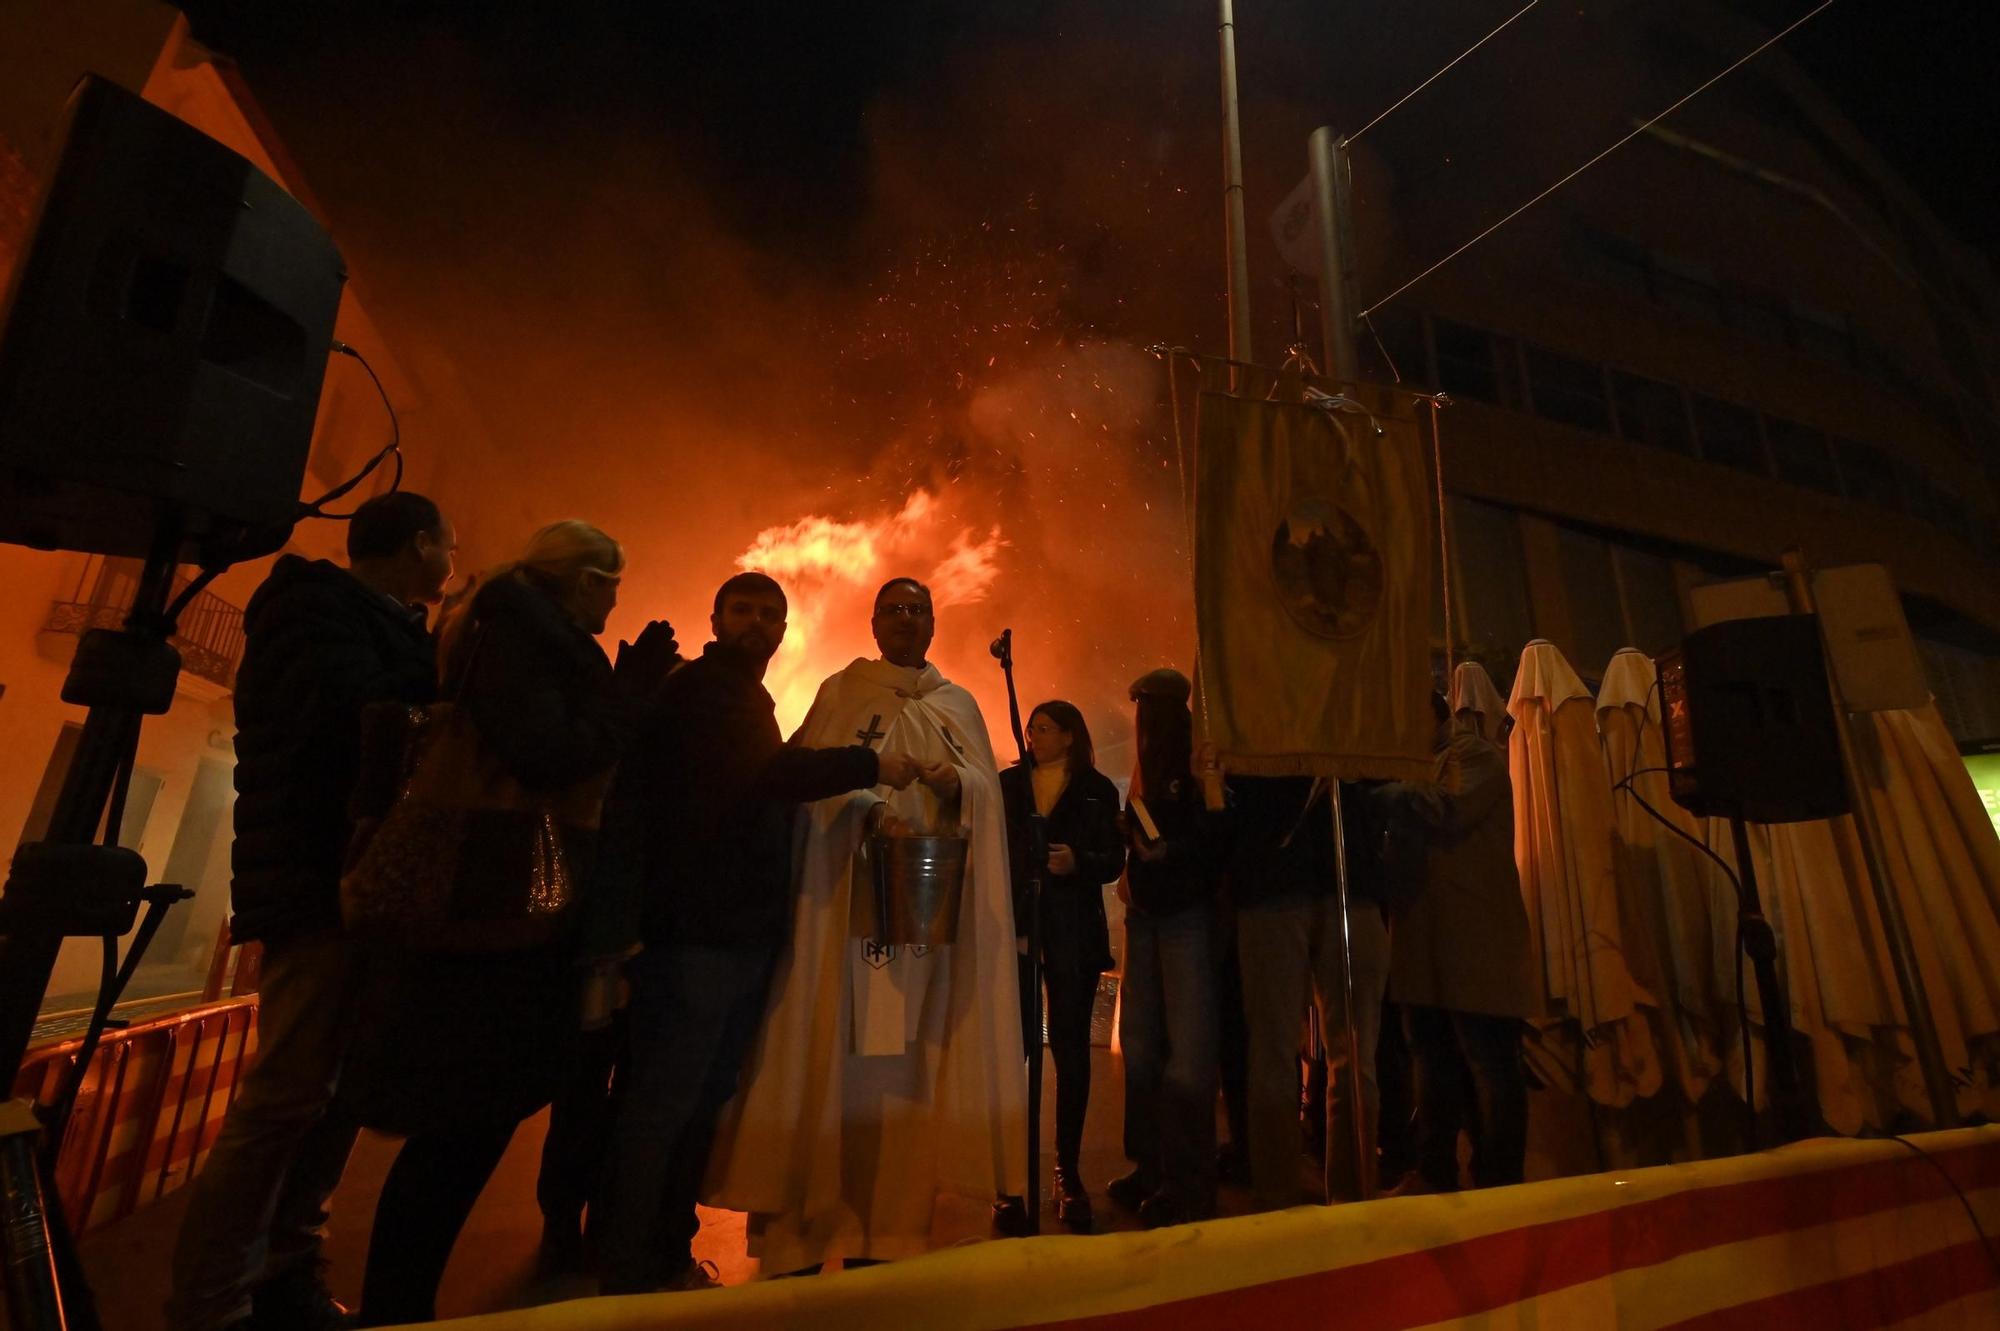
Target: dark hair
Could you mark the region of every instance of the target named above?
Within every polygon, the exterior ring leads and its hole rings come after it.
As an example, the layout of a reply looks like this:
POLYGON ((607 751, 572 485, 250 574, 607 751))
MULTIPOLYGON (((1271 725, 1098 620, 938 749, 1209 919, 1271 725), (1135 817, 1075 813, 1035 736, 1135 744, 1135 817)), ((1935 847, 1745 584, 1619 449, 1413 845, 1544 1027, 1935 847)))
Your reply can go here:
POLYGON ((776 596, 781 605, 788 609, 788 602, 782 587, 773 578, 759 571, 744 571, 731 576, 719 588, 715 595, 714 612, 720 613, 727 597, 733 593, 768 594, 776 596))
POLYGON ((1449 722, 1452 717, 1451 709, 1443 694, 1433 689, 1431 696, 1432 707, 1435 720, 1440 723, 1449 722))
POLYGON ((1051 700, 1040 703, 1031 710, 1028 720, 1031 726, 1037 715, 1045 715, 1059 728, 1072 737, 1067 759, 1071 774, 1095 771, 1094 746, 1084 718, 1079 709, 1069 702, 1061 700, 1051 700))
POLYGON ((401 553, 419 534, 436 533, 442 525, 443 517, 437 505, 425 496, 409 491, 396 491, 368 499, 356 508, 348 525, 347 549, 350 560, 391 558, 401 553))
POLYGON ((1176 781, 1192 781, 1192 716, 1185 702, 1154 694, 1142 694, 1136 701, 1135 736, 1142 793, 1151 798, 1165 798, 1176 781))
POLYGON ((929 588, 915 577, 895 577, 883 584, 876 593, 871 607, 879 607, 883 597, 890 589, 898 585, 910 585, 922 594, 927 605, 932 604, 932 594, 929 588))

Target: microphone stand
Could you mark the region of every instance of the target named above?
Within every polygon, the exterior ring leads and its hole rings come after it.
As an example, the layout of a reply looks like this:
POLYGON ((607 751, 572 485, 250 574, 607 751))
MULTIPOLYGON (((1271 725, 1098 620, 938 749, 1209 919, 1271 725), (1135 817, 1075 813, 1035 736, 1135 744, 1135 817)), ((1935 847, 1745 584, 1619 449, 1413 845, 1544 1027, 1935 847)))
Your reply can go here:
POLYGON ((1033 791, 1034 757, 1024 737, 1014 675, 1010 627, 990 645, 990 653, 1000 662, 1007 688, 1010 724, 1022 765, 1030 777, 1026 808, 1029 837, 1029 861, 1026 871, 1028 910, 1027 933, 1028 1033, 1033 1047, 1026 1050, 1028 1082, 1026 1209, 1030 1234, 1041 1233, 1039 1170, 1040 1121, 1043 1073, 1043 1016, 1041 963, 1041 895, 1048 850, 1046 823, 1036 804, 1033 791))

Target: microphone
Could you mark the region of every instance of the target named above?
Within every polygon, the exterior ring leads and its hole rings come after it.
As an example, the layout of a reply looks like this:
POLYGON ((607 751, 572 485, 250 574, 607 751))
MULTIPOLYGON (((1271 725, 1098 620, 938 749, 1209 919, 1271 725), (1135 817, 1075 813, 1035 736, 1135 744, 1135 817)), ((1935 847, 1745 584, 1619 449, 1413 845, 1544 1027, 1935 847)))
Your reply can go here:
POLYGON ((994 658, 1004 661, 1008 659, 1011 651, 1011 628, 1003 629, 1002 634, 989 645, 989 652, 994 658))

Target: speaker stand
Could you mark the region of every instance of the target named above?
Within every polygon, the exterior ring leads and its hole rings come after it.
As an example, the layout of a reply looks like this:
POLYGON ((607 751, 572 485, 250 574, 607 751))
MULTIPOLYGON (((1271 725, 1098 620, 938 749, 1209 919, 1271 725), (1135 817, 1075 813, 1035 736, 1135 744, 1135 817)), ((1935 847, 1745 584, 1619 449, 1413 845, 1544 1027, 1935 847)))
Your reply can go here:
MULTIPOLYGON (((62 692, 63 701, 89 709, 44 840, 18 848, 0 903, 0 1088, 11 1087, 21 1067, 61 945, 66 937, 120 937, 132 929, 141 902, 177 900, 179 889, 146 889, 144 860, 115 844, 145 716, 164 714, 172 704, 181 662, 170 640, 179 606, 171 604, 182 529, 177 512, 163 511, 123 630, 93 629, 81 639, 62 692)), ((96 1331, 101 1326, 52 1177, 70 1106, 86 1072, 93 1045, 88 1036, 58 1103, 40 1117, 44 1141, 31 1154, 22 1105, 11 1106, 0 1142, 0 1199, 7 1214, 0 1245, 9 1277, 5 1289, 9 1324, 26 1330, 96 1331)), ((142 949, 152 932, 143 928, 132 949, 142 949)))
MULTIPOLYGON (((1780 1144, 1808 1136, 1807 1117, 1795 1055, 1788 997, 1778 977, 1776 932, 1762 911, 1746 826, 1743 817, 1733 815, 1729 818, 1738 869, 1738 925, 1740 944, 1750 960, 1763 1011, 1771 1098, 1780 1144)), ((1759 1148, 1755 1103, 1750 1104, 1751 1148, 1759 1148)))

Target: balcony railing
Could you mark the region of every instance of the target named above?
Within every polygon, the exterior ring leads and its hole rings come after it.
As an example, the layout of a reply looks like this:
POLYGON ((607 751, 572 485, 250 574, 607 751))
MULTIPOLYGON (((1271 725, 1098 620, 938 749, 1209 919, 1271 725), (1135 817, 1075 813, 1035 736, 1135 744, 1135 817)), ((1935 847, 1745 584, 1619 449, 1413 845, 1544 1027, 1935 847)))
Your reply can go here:
MULTIPOLYGON (((244 647, 243 610, 211 592, 203 591, 182 611, 172 643, 181 653, 185 671, 225 689, 232 688, 244 647)), ((92 628, 120 629, 135 599, 142 566, 138 560, 93 555, 87 560, 69 599, 53 603, 44 631, 79 636, 92 628)), ((176 575, 173 592, 177 597, 193 576, 183 572, 176 575)))

